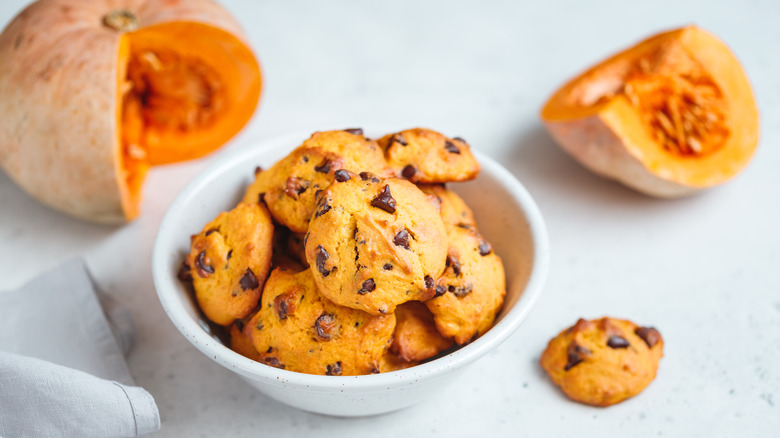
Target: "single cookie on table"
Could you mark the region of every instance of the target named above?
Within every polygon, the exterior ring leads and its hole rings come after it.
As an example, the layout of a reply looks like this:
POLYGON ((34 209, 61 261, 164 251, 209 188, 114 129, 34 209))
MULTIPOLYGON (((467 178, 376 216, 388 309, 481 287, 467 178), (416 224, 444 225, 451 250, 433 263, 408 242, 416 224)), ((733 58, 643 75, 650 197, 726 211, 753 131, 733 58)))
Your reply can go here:
POLYGON ((436 196, 440 203, 441 216, 445 224, 460 226, 470 226, 476 228, 476 222, 472 210, 458 194, 448 188, 443 184, 418 184, 418 186, 424 193, 436 196))
POLYGON ((541 365, 553 381, 572 400, 596 406, 608 406, 618 403, 636 395, 646 388, 655 377, 663 351, 663 341, 659 332, 655 328, 641 327, 630 321, 604 317, 596 320, 579 319, 574 326, 565 330, 550 341, 540 360, 541 365))
POLYGON ((436 327, 442 335, 453 338, 460 345, 467 343, 485 333, 492 325, 496 315, 502 306, 506 291, 504 266, 500 258, 493 250, 491 246, 472 226, 448 225, 447 229, 449 246, 446 261, 446 269, 437 282, 437 296, 425 303, 434 316, 436 327))
POLYGON ((432 314, 422 302, 412 301, 400 305, 395 309, 396 321, 396 326, 391 347, 391 351, 400 359, 407 362, 421 361, 432 357, 452 347, 454 343, 451 338, 446 338, 437 331, 432 314))
POLYGON ((325 375, 359 375, 379 372, 381 359, 390 346, 396 318, 393 314, 374 316, 362 311, 337 305, 328 300, 319 292, 310 269, 297 273, 276 268, 268 278, 263 292, 261 309, 247 324, 247 330, 262 363, 296 372, 325 375))
POLYGON ((305 240, 306 257, 315 274, 315 280, 323 295, 335 303, 374 314, 392 313, 397 305, 409 301, 430 299, 435 293, 435 281, 444 271, 447 247, 446 231, 439 213, 438 200, 421 192, 414 184, 405 180, 393 178, 383 179, 367 173, 338 180, 321 194, 305 240))
POLYGON ((271 264, 274 227, 268 211, 263 205, 242 203, 229 212, 223 212, 213 221, 205 226, 200 233, 192 237, 191 248, 184 265, 189 271, 198 304, 207 318, 219 325, 227 326, 236 319, 245 317, 256 306, 271 264))
POLYGON ((316 132, 299 147, 266 171, 256 170, 255 181, 248 187, 242 202, 262 202, 266 204, 275 220, 297 233, 305 233, 314 210, 316 193, 331 184, 337 171, 344 170, 356 173, 366 171, 382 175, 391 175, 392 173, 385 161, 381 151, 375 142, 359 135, 344 131, 316 132))
POLYGON ((480 166, 470 150, 469 145, 461 138, 449 138, 437 132, 427 129, 415 128, 384 136, 377 141, 384 152, 387 162, 397 175, 418 183, 441 183, 463 181, 474 179, 480 171, 480 166))

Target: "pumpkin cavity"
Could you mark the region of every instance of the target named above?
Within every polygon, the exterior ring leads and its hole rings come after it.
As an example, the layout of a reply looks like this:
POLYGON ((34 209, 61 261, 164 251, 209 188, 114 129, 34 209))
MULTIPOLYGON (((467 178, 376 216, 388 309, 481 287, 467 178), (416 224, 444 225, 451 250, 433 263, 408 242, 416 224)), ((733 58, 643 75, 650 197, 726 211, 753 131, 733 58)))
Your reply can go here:
POLYGON ((721 88, 700 63, 680 44, 666 44, 649 50, 632 59, 624 60, 613 65, 606 65, 594 80, 582 82, 580 86, 572 90, 571 97, 581 106, 594 106, 603 105, 619 97, 626 99, 639 114, 649 135, 667 152, 682 157, 694 157, 703 156, 718 150, 726 144, 730 133, 726 125, 728 106, 721 88))

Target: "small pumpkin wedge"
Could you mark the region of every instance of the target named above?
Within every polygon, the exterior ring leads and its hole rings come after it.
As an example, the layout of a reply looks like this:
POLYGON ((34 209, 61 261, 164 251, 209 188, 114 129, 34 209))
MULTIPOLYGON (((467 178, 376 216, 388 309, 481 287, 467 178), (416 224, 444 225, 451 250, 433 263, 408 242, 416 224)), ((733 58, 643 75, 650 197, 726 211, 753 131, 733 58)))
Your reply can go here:
POLYGON ((694 193, 730 180, 748 164, 757 147, 759 133, 757 105, 747 77, 738 60, 725 44, 713 35, 694 25, 656 35, 602 62, 573 79, 556 92, 542 108, 541 117, 547 129, 564 150, 592 171, 652 196, 673 197, 694 193))
POLYGON ((209 153, 225 143, 247 123, 256 108, 261 89, 261 70, 236 20, 212 0, 39 0, 22 11, 0 34, 0 166, 21 187, 43 203, 77 217, 98 222, 120 223, 138 216, 143 179, 151 166, 195 158, 209 153))

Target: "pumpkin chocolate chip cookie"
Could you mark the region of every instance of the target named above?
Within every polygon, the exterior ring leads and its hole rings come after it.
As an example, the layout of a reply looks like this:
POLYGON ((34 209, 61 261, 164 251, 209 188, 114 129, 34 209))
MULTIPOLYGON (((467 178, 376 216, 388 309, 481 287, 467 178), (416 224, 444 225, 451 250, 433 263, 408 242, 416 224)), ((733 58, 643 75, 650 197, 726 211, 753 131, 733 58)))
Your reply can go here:
POLYGON ((425 193, 436 196, 441 205, 441 215, 445 224, 460 226, 470 226, 476 228, 476 222, 472 210, 458 194, 448 188, 443 184, 418 184, 418 187, 425 193))
POLYGON ((392 174, 376 142, 359 135, 345 131, 328 131, 316 133, 291 153, 266 171, 258 170, 254 181, 247 189, 243 199, 245 203, 260 202, 266 204, 275 220, 297 233, 305 233, 315 208, 315 197, 318 191, 325 189, 333 180, 336 172, 343 170, 358 173, 365 171, 387 176, 392 174))
POLYGON ((647 387, 655 377, 663 351, 663 341, 657 329, 638 326, 630 321, 604 317, 596 320, 579 319, 575 325, 565 330, 550 341, 540 360, 541 365, 553 381, 572 400, 596 406, 609 406, 623 401, 638 394, 647 387))
POLYGON ((399 305, 396 309, 396 326, 391 350, 400 359, 407 362, 420 361, 430 358, 453 346, 452 339, 443 337, 437 330, 431 313, 423 303, 416 301, 412 301, 399 305))
POLYGON ((506 292, 504 267, 500 258, 492 251, 492 247, 471 225, 446 225, 449 246, 446 261, 446 269, 437 282, 437 296, 425 303, 434 316, 434 320, 439 331, 444 336, 453 337, 458 344, 462 345, 485 333, 493 324, 497 312, 501 309, 506 292))
POLYGON ((444 270, 447 245, 446 231, 439 212, 437 199, 425 194, 408 181, 394 178, 383 179, 365 172, 333 184, 320 194, 305 242, 305 255, 315 274, 314 278, 323 295, 337 304, 376 314, 392 313, 397 305, 411 300, 427 300, 435 294, 436 280, 444 270))
POLYGON ((377 141, 384 151, 387 162, 397 175, 417 183, 441 183, 463 181, 474 179, 480 171, 479 164, 471 153, 469 145, 461 138, 449 138, 437 132, 428 129, 417 128, 386 135, 377 141))
POLYGON ((247 330, 262 363, 288 370, 312 374, 329 375, 359 375, 379 372, 381 359, 389 348, 396 320, 393 314, 374 316, 362 311, 336 305, 325 298, 317 289, 311 269, 296 273, 282 269, 275 269, 268 278, 263 292, 261 309, 247 324, 247 330))
POLYGON ((185 266, 189 266, 189 273, 199 306, 206 316, 215 323, 226 326, 236 319, 245 317, 257 305, 264 282, 269 270, 272 256, 272 239, 274 227, 267 209, 263 205, 242 203, 229 212, 223 212, 213 221, 205 226, 203 230, 192 238, 191 250, 186 259, 185 266))

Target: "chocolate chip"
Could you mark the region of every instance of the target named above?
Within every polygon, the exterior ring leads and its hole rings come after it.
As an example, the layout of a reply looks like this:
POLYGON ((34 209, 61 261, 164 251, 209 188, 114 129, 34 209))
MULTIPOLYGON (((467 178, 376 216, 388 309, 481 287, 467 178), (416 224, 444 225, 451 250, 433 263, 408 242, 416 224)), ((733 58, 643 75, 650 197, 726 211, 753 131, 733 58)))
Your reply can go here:
POLYGON ((321 314, 317 319, 314 325, 315 331, 318 337, 324 340, 330 340, 334 336, 334 332, 338 325, 336 319, 335 315, 329 314, 321 314))
POLYGON ((206 252, 202 250, 197 257, 196 262, 196 270, 198 274, 201 278, 206 278, 210 274, 214 273, 213 267, 205 263, 206 252))
POLYGON ((370 371, 371 374, 379 374, 380 372, 381 371, 377 368, 372 368, 370 371))
POLYGON ((355 135, 363 135, 363 129, 361 128, 350 128, 348 129, 344 129, 344 131, 355 135))
POLYGON ((331 163, 330 159, 325 159, 324 161, 319 164, 319 165, 314 167, 314 170, 317 172, 326 174, 330 172, 331 168, 331 163))
POLYGON ((205 236, 209 236, 209 235, 214 233, 218 231, 218 229, 214 228, 212 228, 205 232, 205 236))
POLYGON ((267 354, 269 354, 273 352, 274 348, 271 346, 269 346, 269 347, 266 351, 267 354))
POLYGON ((185 282, 192 282, 192 274, 190 265, 185 261, 183 261, 178 272, 177 276, 180 281, 185 282))
POLYGON ((409 242, 410 237, 408 232, 405 228, 395 235, 393 242, 396 246, 400 246, 408 250, 411 250, 409 242))
POLYGON ((265 193, 259 193, 258 196, 258 204, 265 204, 265 193))
POLYGON ((316 249, 316 265, 318 270, 323 277, 327 277, 336 267, 330 270, 326 268, 325 263, 329 259, 329 255, 322 245, 318 245, 316 249))
POLYGON ((640 327, 635 329, 634 333, 642 339, 648 346, 650 348, 654 347, 661 339, 661 335, 655 328, 649 327, 640 327))
POLYGON ((466 223, 459 223, 456 225, 460 228, 474 231, 475 230, 474 226, 471 225, 466 223))
POLYGON ((447 140, 446 139, 444 148, 450 153, 459 154, 461 153, 460 149, 453 143, 451 141, 447 140))
POLYGON ((448 287, 448 291, 454 294, 456 297, 461 298, 471 293, 473 286, 472 284, 467 284, 461 287, 458 287, 451 285, 448 287))
POLYGON ((374 291, 376 287, 375 283, 373 279, 368 279, 363 282, 363 283, 361 288, 359 289, 357 293, 363 295, 370 292, 374 291))
POLYGON ((254 171, 254 175, 257 176, 258 176, 263 170, 261 166, 256 166, 255 170, 254 171))
POLYGON ((296 177, 289 177, 286 182, 285 194, 290 197, 297 200, 301 194, 305 192, 308 188, 308 182, 296 177))
POLYGON ((226 259, 229 261, 230 260, 232 256, 233 251, 232 249, 228 251, 226 259))
POLYGON ((331 376, 337 376, 341 375, 342 372, 341 367, 341 363, 342 362, 338 361, 335 364, 331 365, 327 365, 326 375, 331 376))
POLYGON ((580 363, 584 360, 586 356, 591 354, 590 350, 577 344, 576 342, 572 341, 569 345, 567 349, 567 363, 564 368, 565 371, 568 371, 572 368, 580 363))
POLYGON ((435 282, 433 278, 431 276, 427 275, 424 277, 424 281, 426 289, 433 289, 435 286, 435 282))
POLYGON ((327 198, 322 198, 318 201, 317 205, 317 209, 315 213, 315 217, 319 217, 331 210, 331 205, 328 203, 329 199, 327 198))
POLYGON ((410 165, 407 165, 403 168, 401 173, 403 177, 407 179, 411 179, 416 175, 417 171, 415 167, 413 165, 409 164, 410 165))
POLYGON ((407 140, 404 138, 402 134, 396 134, 392 136, 390 140, 390 144, 394 143, 392 142, 397 142, 403 146, 407 146, 408 144, 407 140))
POLYGON ((444 295, 446 292, 446 287, 445 289, 444 285, 437 285, 435 289, 435 293, 434 298, 437 297, 444 295))
POLYGON ((485 256, 489 255, 492 251, 492 246, 488 242, 483 239, 482 239, 479 245, 478 249, 481 256, 485 256))
POLYGON ((460 142, 468 144, 462 137, 453 137, 453 140, 460 141, 460 142))
POLYGON ((461 274, 461 266, 456 256, 448 255, 446 259, 446 266, 451 267, 454 275, 459 277, 461 274))
POLYGON ((343 182, 347 181, 351 178, 349 172, 343 169, 340 169, 335 172, 334 176, 336 181, 339 182, 343 182))
POLYGON ((393 269, 393 265, 389 263, 385 263, 383 267, 383 270, 391 270, 393 269))
POLYGON ((359 176, 362 178, 360 179, 364 181, 368 180, 371 180, 371 182, 376 182, 376 183, 380 182, 379 178, 370 172, 364 171, 365 172, 360 172, 359 176))
POLYGON ((608 338, 607 344, 610 348, 617 349, 623 349, 629 347, 630 343, 624 338, 616 335, 613 335, 608 338))
POLYGON ((295 311, 295 306, 294 302, 295 298, 292 293, 283 293, 283 294, 276 296, 273 303, 274 309, 277 315, 280 320, 284 320, 295 311))
POLYGON ((389 213, 395 213, 396 209, 396 202, 392 195, 390 191, 389 185, 385 185, 382 191, 371 201, 371 205, 375 207, 379 208, 389 213))
POLYGON ((264 359, 264 363, 270 366, 272 366, 280 369, 284 369, 285 367, 277 358, 273 357, 269 357, 264 359))
POLYGON ((264 328, 264 324, 263 324, 262 320, 258 320, 258 321, 255 326, 258 331, 263 329, 264 328))
POLYGON ((239 282, 240 285, 243 290, 256 289, 260 287, 259 281, 251 269, 247 268, 244 274, 241 278, 239 282))
POLYGON ((302 161, 305 163, 308 163, 309 159, 309 157, 305 155, 302 157, 302 161))

